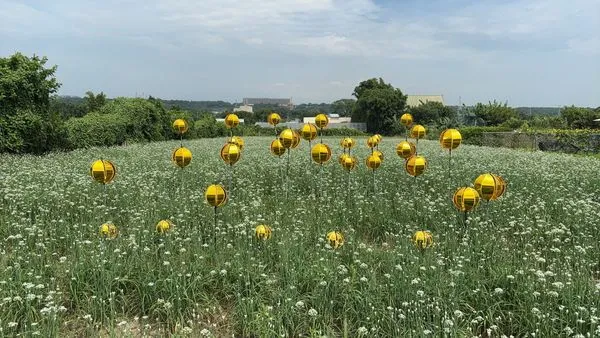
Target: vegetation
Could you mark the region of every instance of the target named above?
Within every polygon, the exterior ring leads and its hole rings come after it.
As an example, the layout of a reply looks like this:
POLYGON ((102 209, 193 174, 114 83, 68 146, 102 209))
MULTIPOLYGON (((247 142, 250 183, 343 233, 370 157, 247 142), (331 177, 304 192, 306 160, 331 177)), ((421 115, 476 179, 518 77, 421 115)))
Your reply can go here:
POLYGON ((352 115, 352 120, 356 122, 366 122, 367 126, 367 132, 372 133, 380 133, 385 135, 389 135, 395 133, 399 127, 398 122, 399 117, 404 110, 406 102, 406 97, 399 88, 394 88, 391 84, 387 84, 381 79, 374 78, 361 82, 354 90, 353 95, 357 98, 352 115))

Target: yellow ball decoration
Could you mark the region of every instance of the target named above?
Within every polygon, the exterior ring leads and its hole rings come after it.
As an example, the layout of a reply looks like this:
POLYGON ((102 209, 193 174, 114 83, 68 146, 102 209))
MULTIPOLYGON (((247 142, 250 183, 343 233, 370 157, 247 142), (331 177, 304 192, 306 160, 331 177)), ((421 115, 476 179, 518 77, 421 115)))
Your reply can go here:
POLYGON ((270 113, 267 118, 267 122, 271 125, 275 126, 280 123, 281 119, 280 115, 276 113, 270 113))
POLYGON ((245 144, 245 142, 241 137, 237 136, 234 136, 230 138, 230 143, 232 143, 236 144, 239 148, 241 150, 242 150, 245 144))
POLYGON ((293 141, 291 147, 293 149, 297 148, 300 143, 301 139, 300 133, 299 133, 295 130, 293 130, 293 141))
POLYGON ((354 139, 353 139, 349 137, 346 137, 341 140, 340 145, 345 149, 351 149, 354 147, 355 143, 354 139))
POLYGON ((119 232, 118 233, 118 228, 112 223, 105 223, 100 226, 99 232, 100 236, 106 239, 113 239, 117 237, 119 232))
POLYGON ((356 157, 348 155, 349 154, 342 154, 340 157, 340 163, 342 166, 346 171, 350 171, 354 169, 355 168, 358 161, 356 157))
POLYGON ((488 174, 483 174, 476 178, 474 184, 474 188, 479 194, 481 198, 487 201, 494 200, 498 198, 504 193, 506 186, 505 181, 499 176, 493 174, 487 173, 488 174))
POLYGON ((396 150, 397 155, 401 157, 402 158, 407 159, 416 154, 416 147, 412 142, 406 141, 402 141, 397 145, 396 150))
POLYGON ((271 153, 277 156, 281 156, 282 155, 286 152, 286 148, 283 145, 279 139, 276 139, 271 142, 270 149, 271 153))
POLYGON ((280 133, 279 138, 280 142, 281 140, 281 143, 286 149, 291 148, 294 142, 294 132, 293 130, 288 128, 289 129, 285 129, 280 133))
POLYGON ((455 149, 461 144, 462 138, 462 137, 459 131, 455 129, 445 129, 440 135, 440 144, 443 149, 446 149, 451 150, 455 149))
POLYGON ((240 121, 239 122, 239 118, 236 114, 230 113, 225 118, 225 124, 228 129, 234 128, 238 126, 240 121))
POLYGON ((383 139, 381 135, 380 134, 376 134, 374 135, 373 135, 377 140, 377 141, 379 144, 382 140, 383 139))
POLYGON ((262 240, 266 240, 270 239, 272 234, 272 230, 269 226, 265 225, 258 225, 255 229, 255 235, 257 239, 262 240))
POLYGON ((413 118, 411 114, 407 113, 406 113, 402 115, 400 119, 401 124, 405 126, 405 127, 409 127, 411 126, 413 122, 413 118))
POLYGON ((455 206, 459 211, 463 212, 467 212, 473 210, 478 204, 480 200, 480 197, 478 193, 474 188, 468 187, 462 187, 457 190, 454 194, 453 198, 453 202, 455 206))
POLYGON ((160 220, 156 225, 156 232, 159 234, 164 234, 170 231, 174 226, 173 222, 172 222, 169 220, 160 220))
POLYGON ((377 137, 373 136, 372 136, 367 139, 367 145, 369 148, 373 148, 377 146, 379 142, 379 139, 377 137))
POLYGON ((432 246, 433 244, 433 238, 432 234, 428 231, 416 231, 414 235, 413 236, 412 240, 414 244, 418 249, 423 250, 432 246))
POLYGON ((311 151, 311 156, 314 161, 319 164, 322 164, 328 161, 331 157, 332 153, 330 147, 325 144, 319 143, 314 146, 313 147, 311 151))
POLYGON ((205 192, 205 199, 209 205, 215 207, 219 207, 225 205, 227 201, 227 194, 225 190, 221 185, 213 184, 208 187, 205 192))
POLYGON ((424 127, 421 125, 415 125, 411 128, 410 132, 410 136, 415 139, 421 139, 425 137, 426 132, 425 127, 424 127))
POLYGON ((116 174, 116 169, 115 165, 111 162, 107 160, 97 160, 91 165, 90 172, 91 177, 96 181, 105 184, 110 183, 114 178, 116 174))
POLYGON ((301 134, 302 138, 308 141, 311 141, 315 139, 317 135, 317 128, 314 124, 309 123, 305 124, 304 124, 301 130, 301 134))
POLYGON ((425 158, 421 156, 412 156, 406 161, 405 168, 405 169, 410 176, 416 177, 422 174, 425 170, 427 166, 427 162, 425 158))
POLYGON ((369 156, 366 161, 366 166, 370 169, 375 170, 379 168, 382 162, 381 158, 378 156, 374 154, 373 154, 369 156))
POLYGON ((183 134, 187 132, 189 127, 188 128, 188 123, 183 119, 177 119, 173 122, 172 126, 173 130, 178 134, 183 134))
POLYGON ((192 159, 192 154, 191 152, 188 148, 182 147, 179 148, 173 151, 172 155, 172 159, 173 161, 178 167, 183 168, 190 164, 190 163, 192 159))
POLYGON ((328 124, 329 123, 329 119, 327 115, 323 114, 318 114, 315 118, 315 123, 317 127, 321 129, 325 128, 328 124))
POLYGON ((241 155, 241 149, 234 143, 226 143, 222 148, 220 152, 220 156, 223 161, 227 164, 229 165, 233 165, 240 159, 241 155))
POLYGON ((378 156, 383 163, 384 157, 384 156, 382 152, 378 150, 374 150, 372 154, 378 156))
POLYGON ((327 233, 326 238, 329 244, 332 248, 336 249, 344 245, 344 237, 341 232, 334 231, 330 231, 332 232, 327 233))

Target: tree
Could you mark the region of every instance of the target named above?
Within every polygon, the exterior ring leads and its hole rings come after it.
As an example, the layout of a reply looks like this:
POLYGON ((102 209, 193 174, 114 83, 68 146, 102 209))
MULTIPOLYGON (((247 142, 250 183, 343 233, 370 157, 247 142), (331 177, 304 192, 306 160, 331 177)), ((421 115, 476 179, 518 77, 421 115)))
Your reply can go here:
POLYGON ((474 107, 472 109, 472 113, 477 117, 481 119, 486 125, 491 126, 496 126, 501 124, 511 119, 518 119, 518 115, 516 111, 512 108, 507 106, 507 103, 502 104, 494 100, 493 102, 490 102, 486 105, 479 103, 474 107))
POLYGON ((336 101, 335 101, 331 104, 332 108, 332 113, 337 114, 341 116, 349 116, 352 114, 354 107, 356 103, 356 100, 352 99, 341 99, 336 101))
POLYGON ((95 94, 91 91, 87 91, 85 96, 84 99, 84 103, 87 113, 98 111, 103 106, 106 104, 106 95, 102 92, 98 94, 94 95, 95 94))
POLYGON ((406 97, 399 89, 395 88, 390 84, 386 84, 381 78, 378 80, 374 78, 361 82, 355 89, 353 95, 357 98, 352 115, 353 122, 366 122, 367 126, 367 132, 371 133, 392 134, 396 126, 398 117, 404 110, 406 102, 406 97))
POLYGON ((413 116, 414 121, 418 121, 419 124, 427 124, 429 125, 434 124, 443 127, 449 127, 456 126, 457 122, 456 121, 457 115, 455 110, 450 107, 446 106, 439 102, 432 102, 428 101, 418 106, 411 107, 406 111, 413 116))
POLYGON ((569 107, 565 107, 561 110, 561 114, 562 118, 566 121, 568 127, 576 129, 587 129, 600 128, 600 123, 593 121, 600 118, 600 109, 594 109, 579 107, 571 106, 569 107))

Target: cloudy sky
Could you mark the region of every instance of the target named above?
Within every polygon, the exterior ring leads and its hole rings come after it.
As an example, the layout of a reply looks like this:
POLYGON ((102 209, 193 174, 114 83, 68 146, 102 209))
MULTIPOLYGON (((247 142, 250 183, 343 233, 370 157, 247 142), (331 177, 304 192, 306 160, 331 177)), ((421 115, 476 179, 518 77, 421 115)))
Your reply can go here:
POLYGON ((497 99, 515 106, 548 106, 571 105, 600 106, 600 0, 568 0, 494 1, 430 0, 384 1, 362 0, 112 0, 96 1, 80 0, 32 1, 0 0, 0 55, 7 56, 17 51, 47 56, 50 63, 59 65, 57 76, 62 84, 60 95, 82 95, 88 90, 105 92, 109 97, 151 95, 166 99, 212 100, 240 101, 244 97, 292 97, 295 102, 326 102, 349 97, 358 82, 371 77, 380 77, 409 94, 443 94, 447 104, 468 103, 497 99))

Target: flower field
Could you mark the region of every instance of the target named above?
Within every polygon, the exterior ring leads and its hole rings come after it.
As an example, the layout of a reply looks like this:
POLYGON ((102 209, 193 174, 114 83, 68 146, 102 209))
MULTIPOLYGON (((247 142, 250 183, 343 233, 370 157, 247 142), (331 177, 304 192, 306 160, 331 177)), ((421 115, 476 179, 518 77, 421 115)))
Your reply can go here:
POLYGON ((385 158, 373 177, 364 162, 370 152, 363 137, 352 151, 360 159, 357 168, 348 175, 338 163, 340 137, 323 139, 333 150, 333 157, 322 167, 311 161, 306 140, 291 152, 289 170, 286 155, 278 158, 269 153, 270 138, 246 138, 240 162, 229 168, 218 156, 225 139, 207 139, 184 142, 194 155, 190 165, 180 170, 171 161, 171 153, 180 142, 164 142, 51 154, 43 157, 0 155, 0 336, 149 336, 274 337, 279 336, 378 337, 439 336, 462 337, 519 337, 600 336, 600 159, 462 145, 452 153, 452 168, 448 170, 448 153, 435 141, 419 141, 418 152, 429 160, 425 173, 415 179, 408 175, 394 149, 400 138, 384 138, 379 147, 385 158), (500 175, 508 182, 506 193, 496 201, 482 202, 466 221, 451 203, 456 188, 470 185, 478 175, 488 172, 500 175), (101 158, 110 160, 118 167, 114 181, 104 187, 89 176, 90 163, 101 158), (230 197, 226 205, 217 209, 215 226, 215 210, 204 201, 204 190, 212 183, 224 184, 230 197), (417 230, 430 230, 435 245, 421 251, 410 241, 417 230), (104 239, 98 234, 101 224, 112 221, 120 231, 116 239, 104 239), (325 238, 329 231, 340 231, 346 241, 335 250, 325 238), (257 241, 254 228, 262 224, 272 228, 271 238, 257 241), (156 224, 166 218, 175 226, 163 235, 156 232, 156 224))

